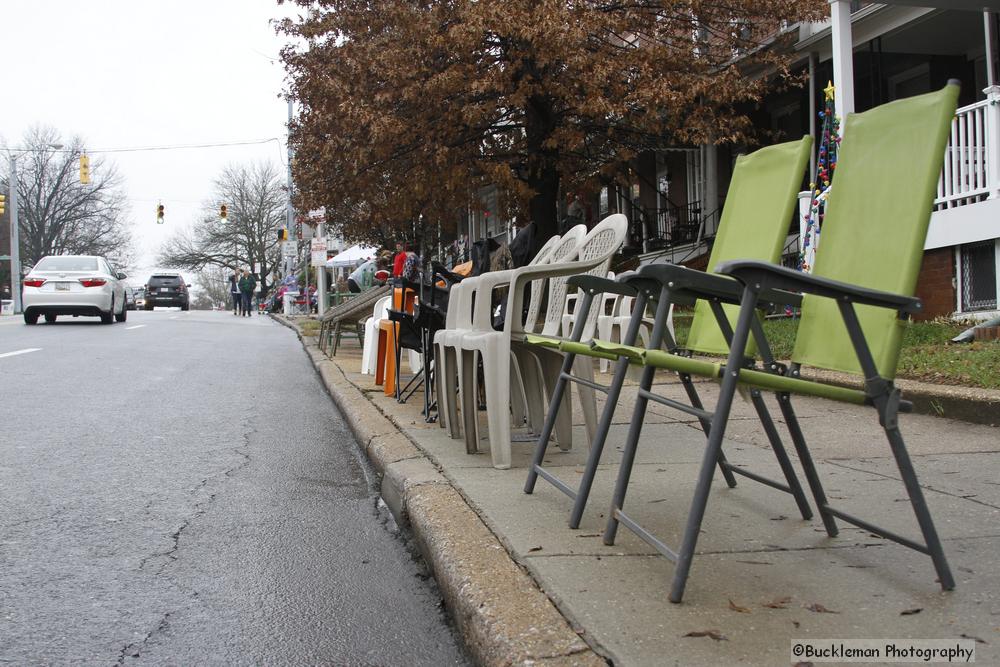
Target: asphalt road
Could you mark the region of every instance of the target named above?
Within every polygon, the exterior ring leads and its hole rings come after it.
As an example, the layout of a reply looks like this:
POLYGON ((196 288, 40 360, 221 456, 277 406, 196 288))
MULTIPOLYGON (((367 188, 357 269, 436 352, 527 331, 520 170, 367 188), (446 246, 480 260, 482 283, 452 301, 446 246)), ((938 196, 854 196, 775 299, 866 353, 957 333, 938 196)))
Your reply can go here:
POLYGON ((432 581, 377 504, 377 496, 356 444, 291 331, 265 317, 239 318, 228 312, 130 311, 127 323, 104 325, 88 317, 29 327, 11 317, 0 318, 0 664, 267 664, 408 665, 466 664, 432 581))

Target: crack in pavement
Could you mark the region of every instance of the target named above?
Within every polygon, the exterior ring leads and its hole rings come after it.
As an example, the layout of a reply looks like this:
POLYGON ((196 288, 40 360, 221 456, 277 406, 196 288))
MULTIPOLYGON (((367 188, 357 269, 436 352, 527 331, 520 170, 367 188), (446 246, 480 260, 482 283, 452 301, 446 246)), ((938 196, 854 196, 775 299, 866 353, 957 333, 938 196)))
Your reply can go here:
MULTIPOLYGON (((963 495, 943 490, 925 483, 918 484, 922 489, 959 499, 966 500, 993 509, 1000 509, 1000 506, 976 499, 967 495, 963 495)), ((896 481, 903 485, 902 479, 893 475, 871 470, 867 470, 844 464, 833 460, 825 461, 825 462, 840 468, 866 474, 870 474, 887 479, 896 481)))
POLYGON ((142 649, 153 635, 166 629, 169 625, 169 618, 173 612, 166 612, 163 616, 155 628, 146 634, 141 641, 124 645, 120 651, 118 659, 115 663, 116 667, 121 667, 127 658, 137 658, 140 656, 142 649))

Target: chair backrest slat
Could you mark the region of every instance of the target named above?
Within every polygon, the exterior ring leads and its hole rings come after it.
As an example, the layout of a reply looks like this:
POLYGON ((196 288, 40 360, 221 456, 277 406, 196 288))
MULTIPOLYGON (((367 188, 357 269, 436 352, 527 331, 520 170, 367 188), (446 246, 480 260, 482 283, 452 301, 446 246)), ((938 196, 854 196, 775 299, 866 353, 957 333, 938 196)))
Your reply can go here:
MULTIPOLYGON (((913 296, 922 259, 924 245, 950 125, 957 106, 958 84, 951 84, 939 91, 893 102, 847 117, 835 177, 827 202, 813 274, 901 295, 913 296)), ((837 305, 830 299, 807 296, 803 302, 801 320, 792 359, 802 364, 852 373, 862 372, 837 305)), ((880 375, 891 380, 895 375, 904 322, 890 309, 856 306, 857 314, 880 375)))
MULTIPOLYGON (((708 266, 711 271, 721 262, 737 259, 756 259, 771 262, 778 262, 786 238, 812 144, 811 136, 800 140, 770 146, 737 158, 708 266)), ((728 354, 729 347, 707 302, 699 300, 685 347, 694 351, 716 354, 728 354)), ((738 307, 726 305, 725 309, 731 323, 735 327, 738 307)))

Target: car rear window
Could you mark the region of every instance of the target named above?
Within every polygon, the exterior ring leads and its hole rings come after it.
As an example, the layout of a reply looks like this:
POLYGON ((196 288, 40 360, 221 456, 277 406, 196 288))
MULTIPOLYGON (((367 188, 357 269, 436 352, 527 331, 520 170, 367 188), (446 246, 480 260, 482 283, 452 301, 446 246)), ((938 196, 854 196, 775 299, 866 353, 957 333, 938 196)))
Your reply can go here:
POLYGON ((156 286, 165 285, 169 286, 174 285, 178 285, 182 282, 180 277, 175 275, 154 275, 149 278, 148 285, 151 286, 156 286))
POLYGON ((34 266, 34 270, 43 271, 98 271, 98 263, 96 258, 88 257, 62 256, 50 256, 42 259, 34 266))

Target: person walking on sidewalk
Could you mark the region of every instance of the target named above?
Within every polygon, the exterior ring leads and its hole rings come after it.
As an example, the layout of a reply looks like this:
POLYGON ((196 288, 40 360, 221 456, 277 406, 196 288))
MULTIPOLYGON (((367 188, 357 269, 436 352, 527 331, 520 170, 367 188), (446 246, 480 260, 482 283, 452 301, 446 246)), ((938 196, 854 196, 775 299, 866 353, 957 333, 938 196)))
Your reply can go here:
POLYGON ((239 286, 241 294, 241 314, 249 317, 251 314, 250 310, 252 297, 253 293, 256 288, 256 281, 254 275, 244 269, 243 274, 239 282, 239 286))
POLYGON ((234 268, 233 273, 228 279, 233 306, 233 314, 238 316, 238 312, 241 308, 242 298, 239 285, 240 275, 240 271, 234 268))

